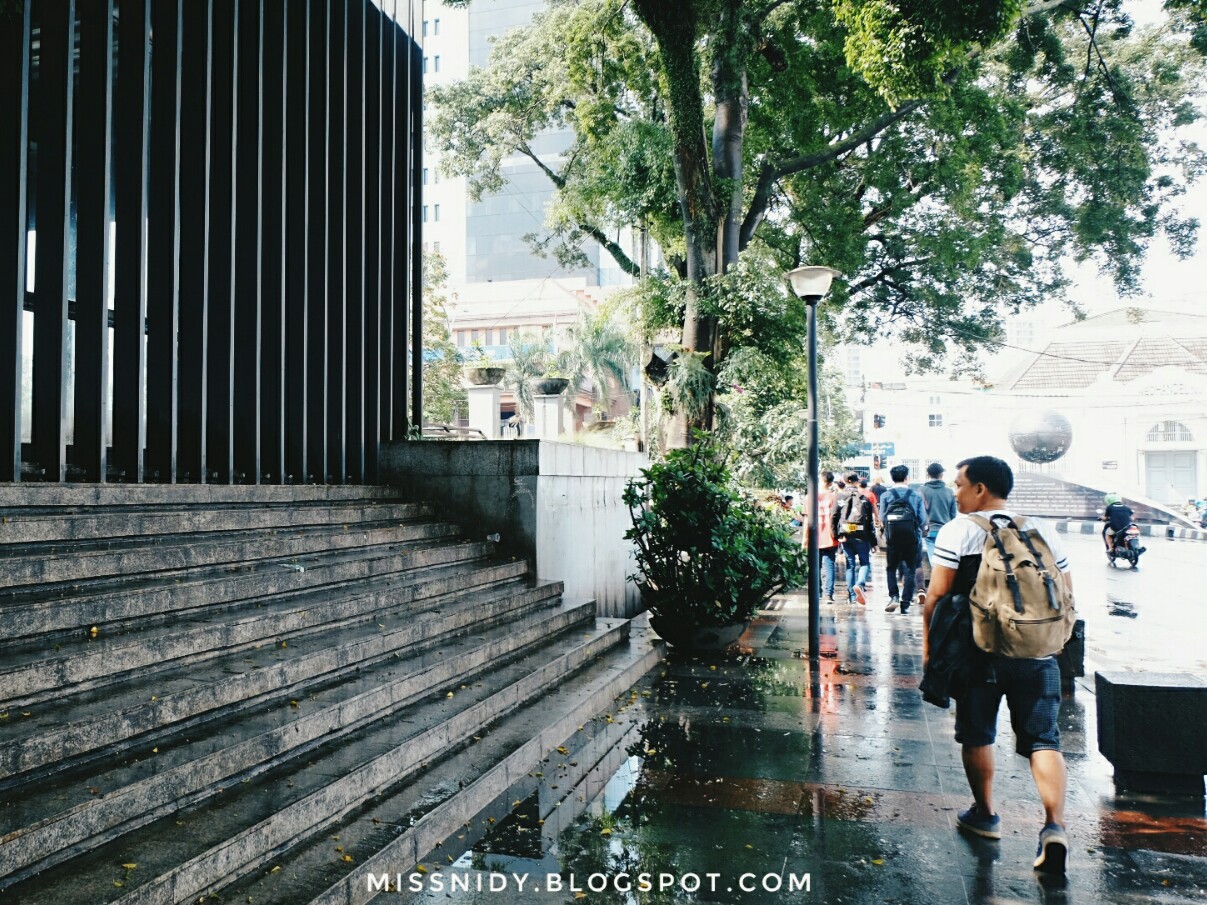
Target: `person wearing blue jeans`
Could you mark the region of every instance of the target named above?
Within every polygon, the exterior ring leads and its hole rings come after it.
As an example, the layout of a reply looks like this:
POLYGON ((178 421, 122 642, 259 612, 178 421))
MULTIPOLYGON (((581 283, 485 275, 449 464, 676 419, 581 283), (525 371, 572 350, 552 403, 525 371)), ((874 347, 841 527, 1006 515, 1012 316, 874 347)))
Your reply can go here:
POLYGON ((860 599, 866 590, 871 568, 870 557, 871 548, 869 541, 857 536, 849 536, 844 539, 843 543, 846 565, 846 579, 849 601, 864 603, 867 597, 860 599))
POLYGON ((824 595, 828 603, 833 603, 836 583, 837 566, 836 562, 838 546, 820 549, 821 580, 824 595))

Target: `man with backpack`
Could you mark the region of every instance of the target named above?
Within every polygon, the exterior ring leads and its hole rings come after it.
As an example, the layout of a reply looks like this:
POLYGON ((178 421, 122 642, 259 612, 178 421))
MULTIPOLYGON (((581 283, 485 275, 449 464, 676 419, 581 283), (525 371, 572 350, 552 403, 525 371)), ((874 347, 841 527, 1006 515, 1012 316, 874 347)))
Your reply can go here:
POLYGON ((1057 534, 1042 524, 1016 515, 1007 502, 1014 483, 1009 464, 992 456, 979 456, 959 462, 954 494, 961 515, 941 528, 936 539, 931 582, 924 605, 923 660, 930 670, 930 621, 937 605, 965 607, 971 622, 971 665, 961 686, 950 690, 956 701, 956 741, 961 744, 964 769, 975 802, 956 818, 960 829, 987 839, 1001 839, 1001 820, 993 807, 994 745, 1000 700, 1006 696, 1019 754, 1027 758, 1045 812, 1034 869, 1045 873, 1064 874, 1069 847, 1063 816, 1067 780, 1057 724, 1062 692, 1056 656, 1070 637, 1076 616, 1069 565, 1057 534))
POLYGON ((920 562, 923 527, 927 524, 926 509, 922 495, 907 484, 909 469, 904 465, 897 465, 889 471, 894 484, 880 496, 880 520, 883 526, 886 548, 886 571, 890 600, 884 611, 893 612, 900 608, 902 614, 906 614, 914 600, 915 590, 915 572, 920 562), (905 572, 899 596, 898 592, 898 570, 903 568, 905 572))
POLYGON ((866 605, 866 591, 871 569, 870 554, 875 541, 874 508, 859 486, 860 476, 854 472, 846 477, 846 486, 836 498, 831 520, 834 532, 843 546, 846 560, 846 581, 849 601, 866 605))

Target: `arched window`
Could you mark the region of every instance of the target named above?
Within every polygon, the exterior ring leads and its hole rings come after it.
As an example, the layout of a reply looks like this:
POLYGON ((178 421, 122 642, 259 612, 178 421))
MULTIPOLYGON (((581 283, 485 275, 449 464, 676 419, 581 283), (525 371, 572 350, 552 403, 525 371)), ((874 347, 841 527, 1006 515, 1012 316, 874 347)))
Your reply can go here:
POLYGON ((1154 426, 1148 431, 1147 438, 1148 442, 1188 442, 1193 441, 1193 435, 1185 425, 1177 421, 1165 421, 1154 426))

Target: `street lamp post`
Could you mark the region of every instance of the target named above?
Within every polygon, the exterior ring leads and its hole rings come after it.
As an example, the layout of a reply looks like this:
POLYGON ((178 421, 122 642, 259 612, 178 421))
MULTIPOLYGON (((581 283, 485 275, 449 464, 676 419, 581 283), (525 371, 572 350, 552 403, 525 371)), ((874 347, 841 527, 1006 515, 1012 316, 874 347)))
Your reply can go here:
POLYGON ((808 573, 807 579, 809 634, 808 651, 811 662, 820 658, 820 587, 818 535, 819 515, 819 450, 816 329, 816 306, 829 290, 833 278, 839 271, 823 266, 804 266, 791 271, 788 277, 794 292, 805 301, 807 308, 807 381, 808 403, 808 485, 809 519, 806 534, 808 573))

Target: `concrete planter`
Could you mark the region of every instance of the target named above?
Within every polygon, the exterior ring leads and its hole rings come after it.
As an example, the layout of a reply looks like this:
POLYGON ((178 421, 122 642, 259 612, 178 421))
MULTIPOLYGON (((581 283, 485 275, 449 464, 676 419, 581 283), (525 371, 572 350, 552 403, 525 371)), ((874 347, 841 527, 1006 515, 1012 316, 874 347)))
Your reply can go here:
POLYGON ((556 377, 543 377, 530 380, 530 386, 534 395, 541 395, 548 396, 561 394, 567 387, 570 381, 566 378, 556 377))
POLYGON ((659 636, 669 644, 682 651, 717 651, 727 649, 739 639, 749 624, 747 621, 721 626, 701 627, 679 621, 673 617, 653 615, 650 620, 651 626, 659 636))
POLYGON ((505 373, 505 368, 485 366, 481 367, 465 367, 464 376, 467 382, 474 386, 491 386, 498 385, 502 380, 505 373))

